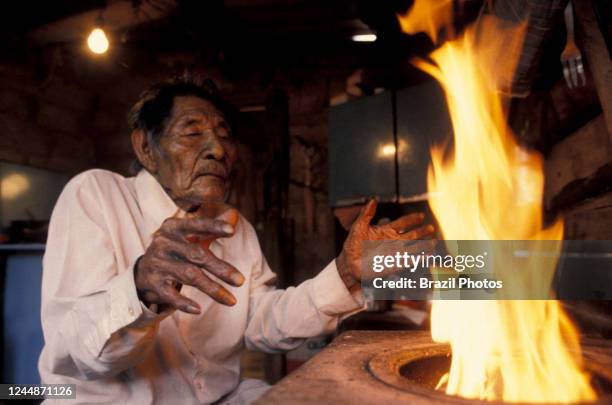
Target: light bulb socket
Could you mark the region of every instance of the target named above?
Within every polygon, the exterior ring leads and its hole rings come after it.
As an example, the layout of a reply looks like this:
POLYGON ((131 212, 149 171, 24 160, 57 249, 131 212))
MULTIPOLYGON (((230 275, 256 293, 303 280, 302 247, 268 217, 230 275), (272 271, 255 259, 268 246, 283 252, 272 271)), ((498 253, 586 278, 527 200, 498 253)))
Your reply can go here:
POLYGON ((96 27, 101 28, 105 25, 104 15, 103 17, 104 10, 102 8, 96 18, 95 23, 96 27))

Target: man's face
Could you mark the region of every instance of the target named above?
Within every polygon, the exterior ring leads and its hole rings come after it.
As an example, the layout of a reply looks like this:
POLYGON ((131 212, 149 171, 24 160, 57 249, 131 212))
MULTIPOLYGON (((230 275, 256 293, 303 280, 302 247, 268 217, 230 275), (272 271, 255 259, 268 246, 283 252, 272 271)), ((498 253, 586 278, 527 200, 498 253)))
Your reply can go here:
POLYGON ((157 166, 155 176, 162 186, 179 207, 188 211, 196 209, 204 202, 224 199, 230 187, 230 174, 237 157, 237 149, 229 126, 223 114, 209 102, 194 96, 179 96, 174 99, 172 112, 167 124, 165 133, 161 136, 159 151, 154 154, 157 166))

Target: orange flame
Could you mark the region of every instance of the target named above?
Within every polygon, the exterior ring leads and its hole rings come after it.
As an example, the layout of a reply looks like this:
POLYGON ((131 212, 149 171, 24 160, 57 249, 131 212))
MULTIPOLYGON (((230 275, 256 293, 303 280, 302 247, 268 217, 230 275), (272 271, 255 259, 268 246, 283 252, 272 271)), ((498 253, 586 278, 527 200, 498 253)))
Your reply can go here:
MULTIPOLYGON (((428 175, 428 191, 434 196, 429 203, 446 240, 492 240, 561 241, 563 236, 563 225, 561 220, 544 229, 542 215, 543 172, 541 156, 520 147, 506 124, 500 95, 492 89, 510 80, 517 40, 521 40, 522 26, 508 30, 485 16, 479 23, 478 36, 472 27, 458 39, 445 43, 430 55, 435 64, 420 61, 416 65, 437 79, 444 89, 454 132, 454 148, 450 154, 440 147, 432 148, 432 163, 428 175), (486 47, 492 43, 503 46, 486 47)), ((466 301, 435 300, 433 304, 431 318, 432 337, 436 341, 450 343, 453 357, 450 371, 441 381, 448 394, 483 400, 501 400, 511 402, 570 402, 594 400, 596 396, 590 385, 588 375, 582 371, 578 333, 556 300, 518 301, 514 300, 466 301)), ((449 0, 417 0, 409 14, 400 17, 401 26, 410 34, 425 29, 433 39, 440 24, 449 24, 449 0)), ((527 278, 520 281, 521 286, 529 289, 544 285, 548 292, 555 267, 554 261, 543 262, 534 259, 528 262, 527 278)), ((496 261, 496 275, 509 280, 513 269, 505 263, 503 252, 497 252, 502 258, 496 261)))

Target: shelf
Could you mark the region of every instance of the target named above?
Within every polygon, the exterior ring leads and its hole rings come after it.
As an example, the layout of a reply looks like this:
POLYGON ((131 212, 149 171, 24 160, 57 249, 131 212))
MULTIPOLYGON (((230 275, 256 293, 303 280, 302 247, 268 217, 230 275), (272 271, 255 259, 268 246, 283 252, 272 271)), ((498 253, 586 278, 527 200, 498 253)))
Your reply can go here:
POLYGON ((18 243, 14 244, 0 244, 0 251, 44 251, 46 245, 41 243, 18 243))

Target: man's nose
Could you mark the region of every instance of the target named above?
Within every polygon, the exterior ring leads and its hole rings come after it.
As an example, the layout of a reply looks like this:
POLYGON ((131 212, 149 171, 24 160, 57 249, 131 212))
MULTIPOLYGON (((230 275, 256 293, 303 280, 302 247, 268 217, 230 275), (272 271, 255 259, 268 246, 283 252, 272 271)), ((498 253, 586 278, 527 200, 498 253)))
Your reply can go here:
POLYGON ((204 148, 204 157, 207 159, 222 160, 225 156, 225 150, 222 144, 219 139, 216 135, 211 135, 207 140, 204 148))

